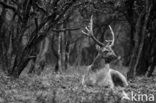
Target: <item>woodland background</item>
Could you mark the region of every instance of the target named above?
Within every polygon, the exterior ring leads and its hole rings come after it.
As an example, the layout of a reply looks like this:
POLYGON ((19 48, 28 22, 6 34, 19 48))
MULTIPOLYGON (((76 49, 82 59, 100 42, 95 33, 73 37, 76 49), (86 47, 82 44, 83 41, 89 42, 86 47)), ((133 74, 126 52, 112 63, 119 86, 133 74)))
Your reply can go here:
MULTIPOLYGON (((53 72, 50 75, 54 78, 49 81, 57 81, 55 75, 59 73, 63 73, 67 72, 83 70, 87 66, 91 64, 97 54, 97 50, 95 48, 95 42, 90 38, 85 36, 81 31, 88 25, 91 15, 95 16, 94 17, 94 34, 96 38, 102 42, 105 42, 106 39, 111 39, 111 34, 108 25, 111 25, 115 34, 115 44, 113 49, 120 58, 112 63, 112 67, 119 69, 122 71, 127 71, 123 74, 127 75, 127 78, 132 80, 136 78, 136 76, 151 77, 155 67, 156 63, 156 1, 154 0, 0 0, 0 63, 2 74, 1 72, 2 78, 6 78, 6 82, 10 80, 11 84, 6 84, 12 86, 14 79, 19 86, 20 75, 23 74, 29 75, 26 77, 20 77, 28 84, 21 84, 24 85, 29 85, 28 80, 33 88, 32 84, 33 77, 28 79, 28 77, 35 75, 40 75, 44 74, 47 78, 49 72, 53 72)), ((59 76, 59 81, 63 82, 64 85, 69 82, 62 80, 67 79, 64 74, 64 77, 59 76)), ((54 91, 52 95, 54 99, 55 95, 54 91)), ((73 87, 77 86, 79 85, 75 83, 73 87)), ((76 74, 71 78, 76 78, 76 74)), ((53 103, 57 101, 52 99, 53 103)), ((80 78, 79 75, 76 80, 80 78)), ((51 103, 46 101, 44 103, 51 103)), ((41 82, 45 82, 45 80, 41 82)), ((43 94, 41 92, 43 98, 43 94)))

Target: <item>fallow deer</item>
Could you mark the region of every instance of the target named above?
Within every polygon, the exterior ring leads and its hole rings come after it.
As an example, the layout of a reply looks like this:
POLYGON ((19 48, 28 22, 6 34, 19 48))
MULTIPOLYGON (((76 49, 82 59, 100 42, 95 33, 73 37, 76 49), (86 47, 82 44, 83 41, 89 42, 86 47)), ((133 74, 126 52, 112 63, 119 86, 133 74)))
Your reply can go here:
MULTIPOLYGON (((82 33, 92 38, 98 46, 96 46, 96 48, 98 51, 98 53, 92 64, 90 65, 88 69, 87 74, 84 75, 82 80, 82 84, 86 86, 87 85, 91 85, 106 86, 111 87, 109 88, 113 89, 117 87, 123 87, 128 86, 128 83, 125 76, 121 73, 120 72, 113 69, 109 66, 112 61, 118 58, 114 52, 112 48, 112 47, 114 44, 115 38, 114 33, 111 27, 112 26, 109 26, 112 36, 112 40, 106 40, 107 43, 105 44, 96 39, 93 32, 93 16, 91 16, 90 22, 88 27, 85 27, 86 31, 82 31, 82 33)), ((123 94, 125 93, 124 91, 123 94)))

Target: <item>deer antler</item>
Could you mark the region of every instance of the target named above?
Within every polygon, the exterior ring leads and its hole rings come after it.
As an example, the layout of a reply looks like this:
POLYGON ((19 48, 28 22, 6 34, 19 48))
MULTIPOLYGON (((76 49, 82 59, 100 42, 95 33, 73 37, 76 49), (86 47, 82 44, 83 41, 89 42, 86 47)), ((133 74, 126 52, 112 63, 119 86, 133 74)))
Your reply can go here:
POLYGON ((109 24, 109 26, 112 36, 112 40, 105 40, 108 44, 105 45, 105 44, 96 39, 95 35, 94 37, 93 28, 93 16, 92 14, 90 21, 89 26, 86 26, 85 28, 87 32, 86 32, 82 30, 82 33, 86 35, 87 36, 91 37, 98 45, 102 47, 107 46, 111 48, 114 44, 115 40, 115 36, 113 30, 109 24), (112 42, 111 43, 111 44, 108 43, 112 42))
POLYGON ((108 46, 112 47, 114 44, 115 40, 115 36, 113 30, 109 24, 109 26, 110 30, 112 34, 112 37, 111 44, 108 46))
POLYGON ((86 27, 85 28, 87 32, 84 32, 82 29, 82 33, 86 35, 87 36, 91 37, 98 45, 102 47, 106 45, 95 38, 97 37, 94 36, 93 29, 93 16, 92 14, 89 25, 90 26, 86 27))

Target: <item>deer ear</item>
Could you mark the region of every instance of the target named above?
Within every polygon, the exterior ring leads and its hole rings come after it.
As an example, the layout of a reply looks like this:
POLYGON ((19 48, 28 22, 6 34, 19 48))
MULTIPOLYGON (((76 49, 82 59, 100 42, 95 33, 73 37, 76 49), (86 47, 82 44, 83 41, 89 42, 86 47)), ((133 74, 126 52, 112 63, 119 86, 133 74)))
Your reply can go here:
POLYGON ((100 51, 101 49, 102 48, 98 45, 96 45, 96 50, 100 51))

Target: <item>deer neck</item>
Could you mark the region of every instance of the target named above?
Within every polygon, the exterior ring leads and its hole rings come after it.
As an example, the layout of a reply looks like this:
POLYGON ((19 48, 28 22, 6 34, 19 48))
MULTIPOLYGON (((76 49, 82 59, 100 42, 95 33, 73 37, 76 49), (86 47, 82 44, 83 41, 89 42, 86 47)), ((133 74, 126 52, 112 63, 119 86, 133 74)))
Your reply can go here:
POLYGON ((110 69, 110 64, 108 63, 109 64, 105 64, 105 68, 110 69))

